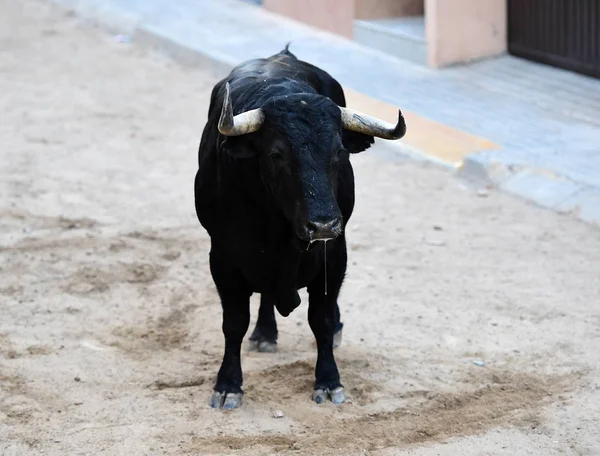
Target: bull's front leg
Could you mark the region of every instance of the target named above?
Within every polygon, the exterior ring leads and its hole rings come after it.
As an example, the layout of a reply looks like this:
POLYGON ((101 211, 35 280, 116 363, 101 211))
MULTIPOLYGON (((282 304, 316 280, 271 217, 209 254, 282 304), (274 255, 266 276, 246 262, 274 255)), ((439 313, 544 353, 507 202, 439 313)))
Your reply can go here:
POLYGON ((341 316, 340 312, 339 305, 336 300, 335 309, 335 326, 334 330, 333 349, 337 348, 342 345, 343 325, 341 321, 341 316))
POLYGON ((211 251, 211 271, 221 299, 223 314, 222 328, 225 340, 225 349, 222 363, 217 375, 216 383, 209 402, 210 406, 214 408, 234 409, 241 406, 243 394, 242 386, 243 378, 241 363, 241 347, 243 339, 248 329, 250 320, 250 298, 251 294, 240 274, 226 268, 211 251))
POLYGON ((335 332, 339 323, 339 310, 337 306, 337 298, 344 278, 347 260, 345 241, 343 237, 329 242, 333 245, 327 245, 327 264, 322 266, 318 274, 308 286, 309 300, 308 318, 311 329, 315 337, 317 345, 317 361, 315 371, 315 383, 313 395, 313 400, 318 403, 322 403, 329 397, 335 405, 345 402, 345 394, 333 353, 335 332))

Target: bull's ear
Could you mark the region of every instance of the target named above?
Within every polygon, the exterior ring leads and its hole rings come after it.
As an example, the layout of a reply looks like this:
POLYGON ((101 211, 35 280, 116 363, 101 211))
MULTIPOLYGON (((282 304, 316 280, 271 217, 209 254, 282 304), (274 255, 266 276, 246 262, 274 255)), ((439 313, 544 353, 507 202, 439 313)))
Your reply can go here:
POLYGON ((372 136, 344 129, 342 133, 342 139, 345 149, 350 153, 359 153, 369 148, 374 142, 374 137, 372 136))
POLYGON ((248 141, 243 139, 240 137, 231 137, 223 136, 220 141, 219 146, 219 150, 230 155, 231 156, 237 158, 250 158, 256 156, 255 152, 250 145, 248 141))

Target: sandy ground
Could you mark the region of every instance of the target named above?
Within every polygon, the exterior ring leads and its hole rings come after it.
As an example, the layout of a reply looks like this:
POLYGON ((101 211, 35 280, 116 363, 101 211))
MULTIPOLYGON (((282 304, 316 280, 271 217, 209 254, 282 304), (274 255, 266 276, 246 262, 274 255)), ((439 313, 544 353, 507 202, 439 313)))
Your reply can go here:
POLYGON ((70 14, 37 0, 0 0, 0 455, 32 455, 323 454, 418 455, 600 455, 600 232, 569 218, 541 210, 501 194, 480 195, 440 169, 392 158, 380 147, 356 157, 357 207, 349 228, 350 266, 341 301, 345 333, 336 357, 351 401, 341 407, 310 402, 315 351, 304 304, 280 324, 279 351, 275 354, 243 353, 246 398, 243 408, 232 412, 214 411, 206 404, 223 348, 220 307, 207 267, 209 240, 195 218, 192 192, 197 150, 214 76, 199 68, 183 67, 132 44, 117 43, 111 35, 84 25, 70 14))

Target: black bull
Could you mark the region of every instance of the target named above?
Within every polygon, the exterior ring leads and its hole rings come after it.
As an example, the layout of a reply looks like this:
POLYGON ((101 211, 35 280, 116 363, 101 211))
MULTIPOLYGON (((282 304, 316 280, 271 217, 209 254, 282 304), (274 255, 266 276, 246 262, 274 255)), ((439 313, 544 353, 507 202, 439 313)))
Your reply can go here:
POLYGON ((241 345, 250 321, 250 297, 255 292, 261 294, 258 322, 250 339, 254 347, 262 351, 273 351, 277 340, 277 330, 274 308, 283 316, 289 315, 301 302, 297 289, 306 287, 309 295, 308 321, 317 343, 317 357, 313 398, 318 404, 330 397, 334 403, 342 403, 345 398, 333 352, 335 335, 340 336, 342 327, 337 299, 346 272, 347 254, 344 230, 354 208, 354 176, 348 155, 361 152, 370 147, 376 137, 395 140, 405 135, 406 127, 400 110, 397 126, 346 108, 344 92, 337 81, 321 69, 297 59, 287 48, 270 58, 247 61, 241 64, 215 86, 212 92, 207 123, 203 132, 199 149, 199 167, 195 181, 195 203, 198 219, 211 237, 210 270, 222 303, 225 352, 210 402, 213 407, 235 408, 241 405, 242 393, 241 345))

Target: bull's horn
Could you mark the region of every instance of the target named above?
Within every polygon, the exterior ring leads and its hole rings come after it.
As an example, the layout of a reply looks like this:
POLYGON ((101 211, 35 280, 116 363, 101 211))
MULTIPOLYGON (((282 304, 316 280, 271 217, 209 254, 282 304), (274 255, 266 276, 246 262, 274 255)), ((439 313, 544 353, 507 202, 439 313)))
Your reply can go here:
POLYGON ((230 85, 226 82, 225 91, 225 95, 222 110, 219 121, 218 128, 219 132, 226 136, 237 136, 259 131, 264 120, 264 115, 261 109, 256 109, 244 112, 234 116, 230 93, 230 85))
POLYGON ((389 140, 394 140, 402 138, 406 132, 406 122, 400 109, 398 112, 398 121, 396 125, 391 124, 375 117, 346 108, 340 106, 342 124, 345 129, 389 140))

